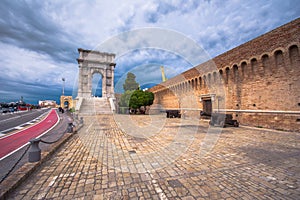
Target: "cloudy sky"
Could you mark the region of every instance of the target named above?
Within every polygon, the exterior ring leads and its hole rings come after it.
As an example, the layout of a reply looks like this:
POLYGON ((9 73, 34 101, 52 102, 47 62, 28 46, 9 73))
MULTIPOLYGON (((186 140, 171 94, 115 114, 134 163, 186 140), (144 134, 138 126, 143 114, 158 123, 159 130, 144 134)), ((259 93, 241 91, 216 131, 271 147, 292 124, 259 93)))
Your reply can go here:
MULTIPOLYGON (((50 99, 58 100, 62 90, 62 77, 66 78, 65 85, 65 95, 76 95, 76 90, 78 67, 76 59, 78 55, 77 48, 91 49, 116 52, 116 89, 118 93, 121 89, 122 81, 129 70, 137 74, 137 79, 144 87, 161 82, 161 75, 159 66, 164 65, 166 74, 169 78, 188 69, 210 57, 214 57, 258 36, 295 19, 300 16, 300 3, 296 0, 244 0, 170 0, 166 1, 150 0, 146 1, 130 0, 117 1, 113 0, 94 0, 84 1, 80 0, 56 1, 32 1, 2 0, 0 6, 0 59, 0 102, 17 101, 22 95, 28 103, 36 103, 40 100, 50 99)), ((95 75, 94 79, 95 85, 100 77, 95 75)), ((95 91, 98 86, 94 86, 95 91)))

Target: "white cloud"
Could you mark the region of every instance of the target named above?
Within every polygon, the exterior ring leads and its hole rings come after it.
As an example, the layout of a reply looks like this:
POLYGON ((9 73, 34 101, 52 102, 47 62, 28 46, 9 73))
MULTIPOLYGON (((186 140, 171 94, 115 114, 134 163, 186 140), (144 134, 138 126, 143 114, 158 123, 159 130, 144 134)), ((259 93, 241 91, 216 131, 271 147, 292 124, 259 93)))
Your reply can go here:
POLYGON ((62 83, 60 78, 65 77, 68 82, 66 82, 68 87, 72 87, 74 80, 74 76, 77 70, 75 65, 64 63, 55 62, 52 58, 47 55, 40 54, 36 52, 30 51, 10 45, 1 43, 0 44, 1 49, 5 49, 5 51, 0 51, 0 56, 2 59, 1 70, 5 75, 2 80, 10 81, 15 82, 19 82, 46 85, 50 85, 54 86, 62 83))
MULTIPOLYGON (((145 66, 144 63, 151 63, 156 57, 158 61, 170 66, 179 65, 185 65, 178 68, 180 72, 188 67, 179 58, 185 59, 194 64, 203 61, 208 56, 200 57, 205 52, 195 51, 195 46, 186 44, 194 43, 201 46, 211 57, 215 56, 299 17, 300 5, 297 1, 291 0, 284 1, 276 0, 257 1, 251 0, 247 1, 239 0, 228 1, 218 0, 181 0, 161 1, 157 0, 141 1, 124 0, 120 1, 113 0, 107 1, 83 1, 79 0, 65 1, 15 2, 8 0, 0 4, 1 13, 0 28, 0 47, 5 50, 0 53, 2 59, 1 70, 10 81, 32 83, 36 85, 52 85, 60 88, 61 82, 61 77, 65 77, 67 86, 72 87, 77 75, 77 48, 105 50, 116 50, 124 54, 147 47, 156 47, 169 51, 169 53, 160 51, 156 54, 152 52, 142 51, 129 55, 133 57, 123 57, 119 59, 120 65, 116 69, 116 74, 120 76, 130 70, 130 67, 145 66), (116 40, 110 43, 113 48, 105 49, 103 45, 120 35, 127 36, 122 32, 146 28, 157 28, 164 31, 157 35, 153 32, 138 34, 128 40, 116 40), (173 37, 171 29, 183 37, 173 37), (179 57, 168 57, 170 52, 179 57)), ((159 80, 161 74, 152 72, 153 79, 159 80)))
POLYGON ((296 12, 290 8, 295 8, 296 4, 291 1, 285 1, 284 3, 280 1, 243 1, 239 0, 231 1, 224 1, 220 0, 210 1, 205 0, 201 1, 188 1, 176 0, 165 2, 154 0, 144 2, 138 1, 125 0, 121 2, 117 1, 77 1, 48 3, 45 7, 44 12, 54 21, 60 25, 66 32, 75 34, 79 44, 83 44, 84 48, 93 48, 116 34, 133 29, 147 27, 157 27, 175 30, 184 34, 192 38, 205 48, 212 56, 214 56, 257 36, 273 28, 288 21, 281 22, 282 16, 289 16, 289 18, 297 16, 296 12), (221 43, 223 47, 215 49, 218 45, 211 46, 212 43, 221 43))

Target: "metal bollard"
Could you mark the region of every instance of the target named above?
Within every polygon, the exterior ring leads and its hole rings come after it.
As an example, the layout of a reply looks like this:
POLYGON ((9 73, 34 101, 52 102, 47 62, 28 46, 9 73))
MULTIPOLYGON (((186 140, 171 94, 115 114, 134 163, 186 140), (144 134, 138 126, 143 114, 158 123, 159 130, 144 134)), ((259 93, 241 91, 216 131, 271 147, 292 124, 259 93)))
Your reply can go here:
POLYGON ((28 152, 29 154, 28 161, 31 162, 36 162, 40 161, 41 157, 41 149, 39 147, 39 142, 42 140, 38 138, 35 138, 30 140, 31 146, 28 152))
POLYGON ((69 133, 73 133, 73 123, 71 122, 72 123, 68 123, 67 133, 68 132, 69 133))
POLYGON ((82 116, 80 119, 80 124, 83 124, 84 123, 83 118, 82 116))

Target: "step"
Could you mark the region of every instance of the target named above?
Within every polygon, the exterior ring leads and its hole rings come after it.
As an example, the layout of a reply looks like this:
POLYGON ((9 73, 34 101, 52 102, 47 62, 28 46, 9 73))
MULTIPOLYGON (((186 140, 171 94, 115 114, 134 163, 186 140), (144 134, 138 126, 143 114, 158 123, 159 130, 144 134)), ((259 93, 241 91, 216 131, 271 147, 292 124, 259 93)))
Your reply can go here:
POLYGON ((79 111, 80 114, 85 115, 106 114, 113 114, 113 111, 112 113, 111 108, 108 99, 104 98, 86 98, 84 99, 83 99, 81 107, 79 111))

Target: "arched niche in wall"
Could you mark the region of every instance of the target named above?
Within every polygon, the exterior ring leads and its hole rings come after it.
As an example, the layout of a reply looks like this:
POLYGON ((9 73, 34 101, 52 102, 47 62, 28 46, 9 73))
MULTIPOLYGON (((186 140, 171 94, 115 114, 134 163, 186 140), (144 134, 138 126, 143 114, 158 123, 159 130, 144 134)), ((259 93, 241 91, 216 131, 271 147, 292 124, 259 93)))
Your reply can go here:
POLYGON ((233 75, 234 81, 235 82, 236 82, 237 84, 239 76, 238 70, 238 66, 235 64, 233 67, 233 73, 234 77, 233 75))
POLYGON ((284 67, 284 59, 282 50, 278 50, 274 52, 275 61, 275 65, 277 69, 281 67, 284 67))
POLYGON ((289 56, 290 62, 292 67, 299 67, 300 62, 299 61, 299 50, 297 45, 293 45, 289 47, 289 56))

